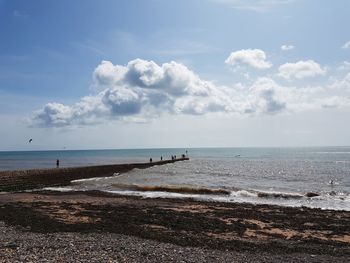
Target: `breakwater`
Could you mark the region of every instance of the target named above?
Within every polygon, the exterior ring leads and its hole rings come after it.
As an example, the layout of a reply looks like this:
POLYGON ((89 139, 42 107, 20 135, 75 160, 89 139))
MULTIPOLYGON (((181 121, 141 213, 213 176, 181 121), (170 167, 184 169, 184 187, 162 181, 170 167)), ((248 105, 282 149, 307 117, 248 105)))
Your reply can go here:
POLYGON ((39 189, 45 187, 53 187, 69 185, 72 180, 87 179, 87 178, 111 176, 115 173, 124 173, 136 168, 143 169, 151 167, 155 165, 162 165, 179 161, 189 160, 189 158, 178 158, 178 159, 144 163, 119 164, 113 165, 87 166, 83 167, 58 168, 48 169, 34 169, 26 170, 4 171, 0 171, 0 192, 18 191, 34 189, 39 189))

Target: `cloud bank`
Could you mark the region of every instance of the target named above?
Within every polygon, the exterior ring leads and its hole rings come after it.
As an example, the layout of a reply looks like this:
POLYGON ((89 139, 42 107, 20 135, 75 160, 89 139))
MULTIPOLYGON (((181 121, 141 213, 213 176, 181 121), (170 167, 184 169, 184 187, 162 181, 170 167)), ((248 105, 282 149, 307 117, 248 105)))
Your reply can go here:
MULTIPOLYGON (((314 109, 342 107, 350 105, 349 98, 342 93, 336 94, 335 90, 350 90, 349 74, 343 79, 335 81, 328 87, 307 87, 283 86, 270 77, 259 77, 254 81, 245 84, 237 83, 231 86, 220 86, 201 78, 183 64, 172 61, 164 64, 158 64, 153 61, 137 59, 131 61, 126 65, 115 65, 109 61, 102 61, 93 72, 93 85, 97 93, 81 98, 76 104, 66 105, 56 102, 48 103, 34 113, 30 120, 31 126, 46 127, 60 127, 90 125, 113 120, 140 121, 145 122, 163 115, 185 114, 190 115, 219 114, 253 115, 260 114, 273 114, 293 112, 314 109), (334 91, 330 97, 329 90, 334 91)), ((279 67, 279 75, 290 80, 294 78, 298 79, 325 74, 325 70, 314 61, 308 60, 295 63, 287 63, 279 67)), ((257 50, 248 50, 248 52, 243 51, 233 52, 228 59, 231 64, 235 60, 256 66, 268 63, 264 54, 257 50), (252 53, 261 55, 251 57, 252 53)))
POLYGON ((102 61, 95 70, 93 74, 94 86, 101 92, 83 98, 77 103, 71 106, 67 106, 59 103, 48 103, 41 109, 35 112, 32 121, 34 125, 48 127, 52 126, 57 127, 75 124, 81 125, 98 122, 104 119, 122 119, 129 116, 138 116, 148 118, 158 116, 165 113, 172 114, 180 113, 187 114, 200 115, 211 112, 219 112, 234 111, 228 88, 215 86, 213 83, 201 79, 193 72, 183 65, 174 61, 160 65, 152 61, 148 61, 140 59, 136 59, 129 62, 126 66, 114 65, 109 61, 102 61))

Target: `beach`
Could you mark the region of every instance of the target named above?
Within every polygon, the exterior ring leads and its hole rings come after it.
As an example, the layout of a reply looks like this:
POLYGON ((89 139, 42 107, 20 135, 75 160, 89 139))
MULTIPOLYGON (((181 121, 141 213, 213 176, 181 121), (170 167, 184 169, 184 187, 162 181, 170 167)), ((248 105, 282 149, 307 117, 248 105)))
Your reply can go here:
POLYGON ((253 149, 249 157, 224 157, 220 149, 220 155, 208 158, 199 157, 141 163, 124 163, 92 166, 0 171, 0 262, 347 262, 350 258, 350 212, 348 204, 348 163, 339 163, 339 153, 331 162, 323 159, 323 154, 315 160, 310 159, 314 153, 304 153, 299 157, 289 150, 283 156, 279 152, 268 157, 264 157, 267 150, 257 154, 253 149), (331 185, 325 184, 330 168, 339 167, 332 174, 337 184, 331 185), (267 187, 271 182, 280 187, 272 190, 267 187), (249 188, 258 183, 261 189, 249 188), (291 193, 293 188, 301 190, 291 193), (301 171, 302 177, 296 176, 301 171))
POLYGON ((277 206, 230 203, 200 202, 189 199, 153 199, 109 194, 98 192, 83 192, 65 193, 50 192, 16 193, 1 193, 0 198, 0 207, 1 235, 0 254, 1 262, 21 262, 25 261, 46 262, 184 262, 337 262, 347 262, 350 257, 350 212, 303 208, 294 208, 277 206))

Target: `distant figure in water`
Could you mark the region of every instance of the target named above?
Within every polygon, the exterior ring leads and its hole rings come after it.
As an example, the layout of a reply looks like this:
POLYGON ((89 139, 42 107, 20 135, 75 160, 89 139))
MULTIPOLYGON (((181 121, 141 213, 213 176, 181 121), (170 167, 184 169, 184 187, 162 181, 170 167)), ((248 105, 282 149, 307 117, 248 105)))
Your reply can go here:
POLYGON ((29 139, 29 143, 31 143, 33 140, 34 139, 29 139))
POLYGON ((163 159, 162 155, 160 158, 161 162, 163 159))
POLYGON ((186 157, 188 157, 188 151, 186 149, 186 157))
POLYGON ((59 168, 59 164, 60 162, 58 158, 56 161, 56 168, 59 168))
POLYGON ((334 181, 332 180, 330 180, 329 183, 329 185, 333 186, 334 185, 334 181))
POLYGON ((150 163, 152 163, 152 158, 150 158, 150 163))

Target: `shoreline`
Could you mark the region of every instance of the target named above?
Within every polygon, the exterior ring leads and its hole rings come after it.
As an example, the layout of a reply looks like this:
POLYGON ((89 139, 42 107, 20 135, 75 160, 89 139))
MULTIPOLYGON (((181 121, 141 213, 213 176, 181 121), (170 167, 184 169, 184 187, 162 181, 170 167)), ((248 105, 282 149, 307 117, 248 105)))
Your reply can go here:
MULTIPOLYGON (((32 185, 51 187, 69 185, 72 180, 85 179, 104 176, 111 171, 121 173, 136 168, 140 169, 187 159, 177 159, 168 161, 148 163, 72 168, 48 169, 15 172, 10 185, 0 186, 4 188, 28 190, 24 191, 0 192, 0 262, 12 262, 18 260, 22 262, 48 260, 54 262, 96 261, 101 262, 115 261, 121 262, 272 262, 347 262, 350 258, 350 211, 302 207, 293 207, 269 204, 260 204, 233 202, 220 202, 212 200, 199 200, 190 197, 178 198, 155 197, 149 198, 98 191, 71 191, 33 190, 32 185), (57 185, 53 184, 52 178, 56 178, 57 185), (94 169, 100 170, 98 176, 94 169), (30 180, 34 180, 34 184, 29 184, 30 180), (12 187, 17 182, 17 188, 12 187), (84 171, 91 172, 84 175, 84 171)), ((173 188, 170 191, 208 193, 206 189, 173 188)), ((164 190, 164 187, 141 187, 132 185, 137 190, 164 190)), ((0 183, 3 178, 0 171, 0 183)), ((121 185, 128 189, 130 185, 121 185)))
MULTIPOLYGON (((273 202, 275 199, 267 200, 261 200, 262 197, 257 196, 258 199, 223 200, 223 198, 229 196, 231 192, 227 189, 213 188, 188 187, 166 186, 142 186, 134 184, 117 184, 117 186, 121 188, 117 190, 83 190, 69 189, 69 185, 67 189, 63 188, 50 187, 42 189, 35 189, 32 191, 24 191, 30 193, 44 193, 48 194, 53 193, 63 194, 86 193, 90 193, 94 192, 102 195, 123 196, 133 198, 132 197, 149 199, 180 200, 190 200, 198 202, 202 202, 230 204, 266 205, 270 206, 283 207, 298 208, 317 209, 323 211, 331 211, 350 212, 350 209, 346 208, 313 206, 308 204, 304 204, 288 203, 290 204, 273 202), (180 191, 177 191, 179 187, 180 191)), ((300 198, 310 199, 314 197, 308 197, 305 193, 304 195, 300 194, 300 198)), ((289 199, 284 197, 279 197, 282 198, 289 199)))
POLYGON ((4 193, 0 195, 0 221, 5 222, 6 226, 15 228, 28 234, 59 235, 63 233, 70 233, 74 236, 84 234, 83 240, 97 233, 104 233, 122 235, 139 238, 148 241, 170 244, 176 246, 243 254, 247 256, 251 254, 264 253, 273 258, 282 255, 291 255, 296 253, 304 256, 316 255, 319 263, 322 258, 336 262, 340 262, 350 258, 350 212, 306 208, 306 207, 297 208, 268 205, 259 205, 235 203, 218 203, 192 200, 188 199, 151 199, 109 194, 94 191, 86 192, 62 193, 54 192, 18 193, 4 193))

